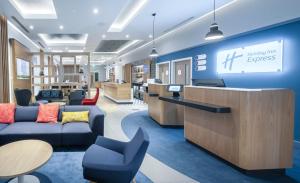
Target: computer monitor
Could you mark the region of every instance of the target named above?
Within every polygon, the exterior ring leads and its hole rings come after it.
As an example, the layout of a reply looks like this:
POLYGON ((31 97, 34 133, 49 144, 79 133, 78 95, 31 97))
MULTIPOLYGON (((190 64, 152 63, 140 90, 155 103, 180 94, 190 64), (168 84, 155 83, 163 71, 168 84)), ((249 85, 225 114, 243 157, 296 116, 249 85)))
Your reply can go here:
POLYGON ((179 91, 180 92, 184 91, 183 90, 183 85, 177 84, 171 84, 173 85, 168 85, 167 90, 169 92, 173 92, 173 97, 180 97, 179 91))

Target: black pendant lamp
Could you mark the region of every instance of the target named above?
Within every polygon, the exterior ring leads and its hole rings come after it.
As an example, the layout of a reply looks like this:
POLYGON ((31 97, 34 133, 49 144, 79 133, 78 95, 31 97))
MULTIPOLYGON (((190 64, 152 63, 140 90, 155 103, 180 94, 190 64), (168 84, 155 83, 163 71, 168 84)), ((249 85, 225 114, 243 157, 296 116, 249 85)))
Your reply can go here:
POLYGON ((206 34, 205 39, 206 40, 215 40, 220 39, 224 37, 223 32, 219 30, 218 25, 216 22, 216 15, 215 15, 216 13, 215 0, 214 1, 214 23, 212 23, 210 27, 210 31, 206 34))
POLYGON ((155 43, 155 19, 156 13, 154 13, 152 14, 153 18, 153 34, 152 38, 153 40, 152 41, 153 45, 152 50, 149 56, 153 58, 158 57, 159 56, 157 50, 156 52, 155 43))

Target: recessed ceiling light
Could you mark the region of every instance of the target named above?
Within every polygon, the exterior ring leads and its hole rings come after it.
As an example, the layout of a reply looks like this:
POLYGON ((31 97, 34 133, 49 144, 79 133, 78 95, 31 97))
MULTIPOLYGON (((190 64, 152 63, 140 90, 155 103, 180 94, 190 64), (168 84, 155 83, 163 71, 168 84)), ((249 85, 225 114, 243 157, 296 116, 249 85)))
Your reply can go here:
POLYGON ((74 53, 75 52, 80 53, 78 52, 83 52, 85 50, 68 50, 68 52, 73 52, 74 53))
POLYGON ((28 27, 32 30, 35 28, 33 27, 35 26, 31 25, 28 27))
POLYGON ((149 0, 130 0, 128 3, 121 11, 110 27, 108 31, 109 32, 121 32, 129 23, 138 13, 144 6, 148 1, 149 0))
POLYGON ((148 36, 150 39, 153 38, 152 34, 148 34, 150 35, 148 36))
POLYGON ((68 47, 65 47, 65 50, 68 50, 68 47))
POLYGON ((64 28, 63 24, 62 26, 61 24, 59 27, 60 30, 63 30, 64 28))
POLYGON ((53 1, 53 0, 9 0, 9 1, 21 15, 24 19, 57 19, 57 17, 55 7, 53 1))
POLYGON ((128 39, 130 36, 128 33, 125 37, 128 39))
POLYGON ((56 52, 59 53, 64 51, 61 50, 52 50, 52 52, 56 52))
POLYGON ((93 11, 94 14, 98 14, 99 10, 96 8, 94 8, 93 11))
POLYGON ((106 37, 105 33, 104 35, 103 33, 102 38, 105 39, 106 37))
POLYGON ((77 46, 84 47, 86 44, 88 38, 88 34, 38 34, 38 35, 44 42, 47 46, 77 46))

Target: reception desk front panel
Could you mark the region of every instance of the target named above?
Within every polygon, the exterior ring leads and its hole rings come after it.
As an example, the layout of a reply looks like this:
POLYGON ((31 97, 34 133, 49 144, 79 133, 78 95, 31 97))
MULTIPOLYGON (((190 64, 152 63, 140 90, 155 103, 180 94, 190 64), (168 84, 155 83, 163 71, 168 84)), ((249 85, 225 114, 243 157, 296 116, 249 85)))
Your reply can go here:
POLYGON ((104 84, 103 82, 104 95, 112 100, 117 103, 132 103, 132 97, 131 84, 129 83, 120 84, 116 83, 106 82, 104 84))
POLYGON ((182 126, 184 122, 184 108, 182 105, 178 105, 173 103, 163 101, 158 98, 161 96, 172 96, 172 92, 167 92, 167 88, 165 88, 169 85, 163 84, 149 84, 148 87, 148 96, 149 94, 148 103, 148 112, 151 117, 152 118, 161 125, 170 126, 182 126))
POLYGON ((284 89, 246 89, 185 86, 184 99, 204 103, 230 107, 231 113, 215 113, 190 107, 185 107, 184 112, 184 124, 185 138, 243 169, 250 170, 287 168, 292 166, 293 124, 294 126, 294 96, 292 91, 284 89))

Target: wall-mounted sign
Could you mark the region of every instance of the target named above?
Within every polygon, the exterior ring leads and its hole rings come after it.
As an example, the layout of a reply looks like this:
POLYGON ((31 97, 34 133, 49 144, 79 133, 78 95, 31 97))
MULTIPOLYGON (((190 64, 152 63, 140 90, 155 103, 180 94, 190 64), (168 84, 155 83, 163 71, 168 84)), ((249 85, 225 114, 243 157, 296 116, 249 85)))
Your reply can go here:
POLYGON ((206 65, 202 65, 198 66, 198 71, 205 71, 206 69, 206 65))
POLYGON ((196 58, 196 65, 197 63, 196 67, 196 70, 199 71, 204 71, 206 70, 206 66, 207 60, 206 62, 207 55, 205 54, 200 54, 202 55, 197 55, 196 58))
POLYGON ((264 72, 282 72, 282 66, 283 60, 282 62, 283 52, 283 42, 281 39, 280 41, 276 41, 244 47, 221 51, 217 53, 217 72, 221 74, 224 73, 243 73, 264 72))
POLYGON ((177 73, 179 75, 183 74, 182 73, 181 70, 178 70, 177 73))

